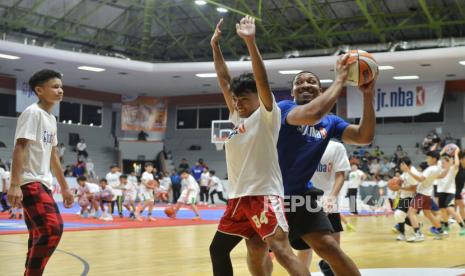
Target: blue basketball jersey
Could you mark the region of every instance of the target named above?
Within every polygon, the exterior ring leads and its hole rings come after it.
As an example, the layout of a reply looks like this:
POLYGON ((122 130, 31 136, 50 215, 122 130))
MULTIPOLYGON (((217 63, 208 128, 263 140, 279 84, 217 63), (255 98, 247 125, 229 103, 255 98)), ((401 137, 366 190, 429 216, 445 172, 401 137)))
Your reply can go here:
POLYGON ((299 195, 304 193, 307 189, 309 182, 318 166, 320 161, 331 138, 341 139, 343 132, 349 124, 339 117, 335 115, 327 115, 322 118, 320 122, 312 126, 307 125, 299 126, 289 125, 286 121, 287 116, 292 109, 298 106, 295 102, 287 100, 277 103, 281 110, 281 128, 277 145, 278 153, 279 163, 283 178, 284 190, 285 195, 299 195))

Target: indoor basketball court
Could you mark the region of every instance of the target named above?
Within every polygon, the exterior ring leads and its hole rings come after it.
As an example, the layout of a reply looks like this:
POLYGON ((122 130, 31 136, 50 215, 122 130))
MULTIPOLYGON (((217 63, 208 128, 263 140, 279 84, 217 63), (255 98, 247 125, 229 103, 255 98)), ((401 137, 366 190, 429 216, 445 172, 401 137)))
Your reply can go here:
POLYGON ((141 275, 178 276, 280 275, 457 276, 465 274, 465 0, 21 0, 1 0, 0 5, 0 275, 141 275), (302 246, 314 248, 311 257, 305 257, 302 246))

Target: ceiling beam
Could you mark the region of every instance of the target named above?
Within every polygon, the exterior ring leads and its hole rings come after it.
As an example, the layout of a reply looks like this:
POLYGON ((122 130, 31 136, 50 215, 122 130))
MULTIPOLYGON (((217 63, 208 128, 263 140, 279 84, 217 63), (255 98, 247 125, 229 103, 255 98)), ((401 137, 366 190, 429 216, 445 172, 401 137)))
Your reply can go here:
POLYGON ((372 31, 378 38, 382 43, 385 43, 386 39, 384 34, 382 34, 374 19, 371 15, 368 9, 368 7, 365 0, 355 0, 356 3, 366 18, 368 22, 368 23, 371 27, 372 31))
POLYGON ((141 53, 144 57, 149 55, 149 47, 151 43, 151 33, 152 25, 155 9, 155 0, 145 0, 145 4, 143 20, 142 40, 141 47, 141 53))
POLYGON ((440 21, 436 21, 433 17, 430 12, 427 4, 425 0, 419 0, 419 3, 421 8, 431 27, 434 31, 437 37, 440 38, 442 37, 442 32, 441 28, 440 21))
POLYGON ((332 42, 328 37, 327 33, 323 32, 318 23, 315 15, 313 12, 312 7, 308 7, 301 1, 303 0, 295 0, 296 3, 300 11, 306 16, 309 21, 310 24, 316 33, 318 37, 319 37, 324 40, 325 43, 327 47, 332 47, 332 42))

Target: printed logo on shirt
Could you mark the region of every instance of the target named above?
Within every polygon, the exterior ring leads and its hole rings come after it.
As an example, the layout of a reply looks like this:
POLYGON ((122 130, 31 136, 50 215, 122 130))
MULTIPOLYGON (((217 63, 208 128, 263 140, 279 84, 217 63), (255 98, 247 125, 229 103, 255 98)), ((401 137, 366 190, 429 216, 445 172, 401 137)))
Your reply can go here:
POLYGON ((241 123, 235 127, 231 132, 228 137, 228 139, 230 139, 236 135, 245 133, 246 131, 244 123, 241 123))
POLYGON ((319 163, 316 171, 319 172, 326 172, 330 173, 332 170, 333 166, 332 162, 327 163, 329 164, 323 164, 319 163))
POLYGON ((45 144, 52 144, 54 140, 55 134, 56 133, 49 132, 45 130, 43 133, 43 135, 42 139, 45 144))
POLYGON ((312 137, 318 139, 326 139, 327 135, 327 131, 326 129, 322 127, 317 130, 315 127, 306 125, 302 125, 297 128, 298 131, 302 133, 303 136, 307 136, 312 137))

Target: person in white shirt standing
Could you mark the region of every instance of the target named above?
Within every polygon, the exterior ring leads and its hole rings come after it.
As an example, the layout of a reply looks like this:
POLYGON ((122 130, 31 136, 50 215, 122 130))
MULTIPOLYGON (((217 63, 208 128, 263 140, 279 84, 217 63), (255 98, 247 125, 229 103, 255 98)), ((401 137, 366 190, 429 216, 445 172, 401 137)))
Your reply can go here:
POLYGON ((208 168, 204 168, 200 178, 200 205, 208 205, 209 197, 209 185, 211 178, 208 168))
POLYGON ((195 214, 194 220, 200 220, 201 218, 198 210, 196 206, 197 196, 199 195, 200 189, 198 184, 194 177, 190 174, 188 170, 183 171, 181 174, 183 191, 182 191, 180 196, 174 209, 174 215, 170 218, 175 218, 177 213, 183 204, 189 205, 195 214))
POLYGON ((114 197, 111 204, 110 214, 113 216, 115 203, 116 203, 118 210, 119 217, 122 218, 123 216, 123 188, 120 183, 119 177, 121 176, 121 172, 119 171, 119 167, 115 164, 113 164, 110 168, 111 171, 107 174, 105 178, 107 181, 109 186, 113 189, 114 193, 114 197))
POLYGON ((227 168, 229 178, 228 203, 225 212, 220 221, 217 232, 210 246, 210 254, 212 261, 214 275, 232 275, 233 271, 229 255, 231 250, 245 237, 249 253, 247 262, 252 275, 271 274, 272 264, 268 254, 268 248, 272 249, 279 263, 287 270, 290 275, 308 275, 308 271, 293 252, 288 239, 289 227, 285 216, 283 204, 284 191, 282 175, 278 160, 277 144, 281 125, 281 111, 272 94, 264 64, 255 41, 256 28, 254 19, 246 15, 236 26, 237 35, 246 43, 252 62, 253 74, 245 73, 232 80, 219 46, 222 19, 218 24, 211 40, 215 67, 220 85, 230 114, 229 118, 235 127, 225 144, 227 168))
POLYGON ((456 212, 455 207, 455 198, 456 188, 455 179, 460 165, 460 161, 459 156, 460 148, 457 148, 454 153, 454 159, 445 153, 447 148, 445 146, 440 154, 441 154, 441 164, 443 172, 438 179, 437 184, 438 199, 438 203, 440 210, 442 219, 441 224, 444 230, 444 234, 448 234, 449 228, 449 216, 453 217, 457 222, 461 229, 459 233, 461 236, 465 234, 465 228, 463 219, 460 214, 456 212))
POLYGON ((5 212, 11 209, 12 208, 8 205, 7 198, 7 194, 8 190, 6 180, 6 171, 2 164, 1 166, 0 164, 0 200, 2 208, 2 211, 0 212, 5 212))
MULTIPOLYGON (((334 230, 332 234, 338 243, 340 245, 340 234, 343 230, 341 222, 341 215, 339 211, 339 203, 340 201, 339 194, 344 183, 345 177, 345 172, 351 169, 346 150, 344 146, 341 143, 331 140, 328 145, 321 159, 317 169, 311 180, 312 186, 319 189, 324 192, 322 200, 324 210, 327 214, 332 226, 334 230)), ((299 250, 298 255, 302 262, 308 267, 310 267, 312 256, 312 249, 307 249, 305 250, 299 250)), ((321 260, 319 264, 323 271, 323 267, 329 267, 325 260, 321 260)))
POLYGON ((152 217, 152 212, 154 204, 154 189, 158 180, 154 179, 153 171, 154 171, 153 163, 147 162, 144 166, 145 170, 141 177, 141 183, 139 191, 139 195, 140 203, 137 207, 135 213, 135 218, 140 221, 143 219, 140 217, 140 213, 144 211, 144 209, 148 207, 148 211, 147 218, 150 221, 155 221, 156 219, 152 217))
POLYGON ((212 204, 211 206, 214 206, 215 204, 214 199, 214 195, 217 194, 218 195, 218 199, 224 202, 225 203, 227 203, 227 201, 223 196, 223 186, 220 179, 215 175, 215 171, 213 170, 212 170, 208 173, 210 173, 210 184, 209 182, 210 189, 209 187, 210 192, 210 196, 212 204))
POLYGON ((441 226, 440 221, 433 215, 431 210, 433 202, 432 196, 433 190, 433 181, 440 175, 441 171, 437 165, 439 157, 438 153, 430 150, 427 154, 427 164, 429 165, 422 173, 418 173, 411 169, 407 164, 403 163, 400 164, 400 168, 402 172, 407 173, 417 181, 418 183, 416 187, 416 194, 409 205, 408 216, 415 232, 413 236, 407 239, 408 242, 419 242, 424 241, 424 236, 420 230, 417 215, 418 210, 423 210, 423 213, 437 230, 434 234, 436 239, 441 239, 440 234, 443 232, 441 226))
POLYGON ((349 198, 349 203, 350 209, 353 214, 358 214, 357 205, 357 199, 358 189, 362 183, 367 177, 365 173, 359 169, 357 165, 353 164, 351 167, 351 171, 349 174, 349 183, 348 187, 347 194, 349 198))
POLYGON ((81 139, 80 142, 77 143, 76 148, 77 150, 78 160, 82 155, 86 160, 88 156, 88 154, 86 150, 87 146, 84 139, 81 139))
POLYGON ((29 233, 28 251, 25 266, 25 275, 42 275, 46 265, 49 259, 58 245, 63 232, 63 220, 52 194, 52 185, 53 178, 51 169, 55 175, 61 188, 64 206, 68 208, 72 207, 74 200, 62 172, 59 157, 56 150, 57 142, 57 126, 56 119, 51 113, 54 105, 60 102, 63 96, 62 74, 51 70, 45 69, 36 73, 30 78, 29 85, 40 100, 26 108, 18 118, 15 136, 15 142, 11 174, 11 186, 8 192, 8 199, 12 206, 18 207, 22 204, 24 211, 24 217, 29 233))

